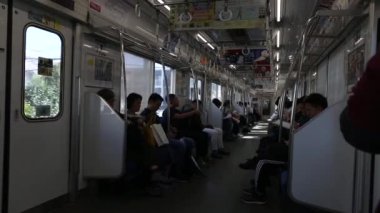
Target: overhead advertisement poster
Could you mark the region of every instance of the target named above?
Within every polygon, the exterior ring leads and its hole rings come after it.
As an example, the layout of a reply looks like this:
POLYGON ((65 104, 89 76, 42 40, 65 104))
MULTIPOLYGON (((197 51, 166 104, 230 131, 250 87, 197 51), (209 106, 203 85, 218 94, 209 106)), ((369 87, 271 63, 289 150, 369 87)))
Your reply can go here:
POLYGON ((171 30, 196 30, 219 29, 242 29, 265 28, 265 7, 251 0, 241 0, 243 1, 234 0, 227 3, 222 1, 214 2, 214 1, 195 3, 179 4, 171 6, 170 17, 171 30))
POLYGON ((220 60, 220 64, 223 65, 231 65, 229 64, 244 66, 250 66, 254 73, 255 77, 270 77, 271 75, 270 58, 269 53, 267 49, 230 49, 225 51, 223 56, 220 60))

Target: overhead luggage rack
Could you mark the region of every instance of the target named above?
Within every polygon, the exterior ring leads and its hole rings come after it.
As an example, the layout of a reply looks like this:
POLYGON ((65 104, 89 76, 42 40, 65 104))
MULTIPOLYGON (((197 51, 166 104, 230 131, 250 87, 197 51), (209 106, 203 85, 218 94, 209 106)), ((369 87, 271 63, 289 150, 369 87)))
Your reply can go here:
POLYGON ((303 73, 306 73, 323 61, 330 53, 344 41, 347 37, 351 35, 355 28, 365 20, 368 16, 368 9, 363 9, 331 10, 322 10, 316 11, 315 15, 309 19, 297 49, 295 56, 290 65, 284 85, 278 94, 282 94, 285 90, 293 85, 297 79, 297 76, 303 73))

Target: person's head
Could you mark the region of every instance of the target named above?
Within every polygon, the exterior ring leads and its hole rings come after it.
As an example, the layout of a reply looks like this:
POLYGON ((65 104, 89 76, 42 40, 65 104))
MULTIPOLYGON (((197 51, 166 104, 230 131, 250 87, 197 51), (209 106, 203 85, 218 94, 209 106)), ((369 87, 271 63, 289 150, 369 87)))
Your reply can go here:
POLYGON ((127 107, 128 111, 134 112, 134 113, 139 111, 141 106, 142 96, 136 93, 130 93, 127 97, 127 107))
POLYGON ((323 95, 317 93, 313 93, 306 97, 303 102, 304 104, 305 113, 307 117, 312 118, 319 114, 321 112, 325 109, 326 109, 328 105, 327 100, 323 95))
POLYGON ((99 90, 97 93, 100 97, 104 99, 111 107, 113 107, 115 99, 113 98, 115 97, 113 92, 111 90, 107 89, 101 89, 103 90, 99 90))
POLYGON ((216 98, 215 97, 212 101, 213 104, 219 108, 222 106, 222 102, 218 99, 216 98))
POLYGON ((156 111, 159 109, 163 101, 163 98, 159 95, 160 94, 154 93, 153 94, 152 93, 148 99, 148 106, 151 110, 156 111))
POLYGON ((166 101, 169 102, 170 106, 173 107, 178 107, 179 105, 179 100, 175 94, 170 94, 166 97, 166 101))

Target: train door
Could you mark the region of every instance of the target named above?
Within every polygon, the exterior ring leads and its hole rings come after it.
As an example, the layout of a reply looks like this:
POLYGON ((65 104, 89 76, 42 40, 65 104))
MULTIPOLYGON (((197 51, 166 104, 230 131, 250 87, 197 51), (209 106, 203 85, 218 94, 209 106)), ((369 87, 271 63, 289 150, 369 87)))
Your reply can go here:
MULTIPOLYGON (((3 158, 4 136, 4 126, 5 112, 4 114, 5 108, 5 90, 6 84, 5 86, 6 70, 6 41, 7 25, 7 7, 4 3, 0 3, 0 29, 2 29, 0 32, 0 104, 0 158, 0 190, 2 190, 2 185, 3 163, 3 158)), ((0 193, 0 207, 1 205, 2 196, 0 193)))
POLYGON ((71 86, 72 60, 72 24, 47 10, 42 10, 17 0, 13 7, 12 58, 10 139, 9 162, 9 173, 8 212, 21 212, 53 199, 57 198, 68 193, 69 159, 71 86))

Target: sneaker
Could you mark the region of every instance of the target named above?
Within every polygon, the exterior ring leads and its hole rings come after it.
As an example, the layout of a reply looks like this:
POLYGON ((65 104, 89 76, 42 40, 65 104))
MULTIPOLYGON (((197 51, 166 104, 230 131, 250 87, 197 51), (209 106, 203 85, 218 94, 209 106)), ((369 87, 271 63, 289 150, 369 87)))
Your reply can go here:
POLYGON ((251 194, 252 195, 242 197, 241 201, 244 203, 249 204, 263 205, 266 204, 266 200, 264 196, 260 196, 255 193, 251 194))

